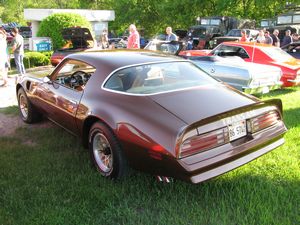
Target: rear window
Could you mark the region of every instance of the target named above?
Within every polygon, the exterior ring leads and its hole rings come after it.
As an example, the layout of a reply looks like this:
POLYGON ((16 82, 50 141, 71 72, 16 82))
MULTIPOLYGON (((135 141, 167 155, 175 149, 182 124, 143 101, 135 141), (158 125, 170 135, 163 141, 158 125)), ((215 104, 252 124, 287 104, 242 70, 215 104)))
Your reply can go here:
POLYGON ((214 84, 218 82, 212 78, 192 63, 188 62, 177 61, 175 62, 159 63, 135 66, 119 70, 111 76, 104 84, 104 88, 120 92, 131 94, 145 95, 150 94, 154 94, 173 91, 195 87, 205 85, 214 84))

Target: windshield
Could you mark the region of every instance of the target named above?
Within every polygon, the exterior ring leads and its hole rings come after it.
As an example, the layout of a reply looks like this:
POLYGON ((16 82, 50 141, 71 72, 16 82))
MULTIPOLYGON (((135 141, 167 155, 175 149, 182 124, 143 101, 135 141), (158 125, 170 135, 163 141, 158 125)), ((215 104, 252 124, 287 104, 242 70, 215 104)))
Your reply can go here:
POLYGON ((226 36, 233 37, 241 37, 241 30, 237 29, 232 29, 234 30, 230 30, 227 34, 226 36))
POLYGON ((205 38, 206 34, 206 29, 204 28, 198 28, 200 29, 196 29, 192 31, 192 36, 195 37, 205 38))
POLYGON ((292 23, 292 16, 290 15, 288 16, 278 16, 277 20, 277 24, 288 24, 292 23))
POLYGON ((284 62, 289 61, 294 59, 296 59, 281 49, 276 47, 266 47, 262 49, 264 50, 263 51, 271 58, 275 61, 280 62, 284 62))
POLYGON ((269 21, 261 21, 261 27, 265 27, 269 26, 269 21))
POLYGON ((159 63, 135 66, 119 70, 115 73, 105 82, 104 87, 108 89, 124 93, 141 95, 154 94, 173 91, 211 84, 217 83, 217 81, 212 78, 192 63, 184 61, 175 61, 173 62, 159 63))
POLYGON ((170 54, 175 55, 179 49, 180 48, 180 44, 178 42, 174 43, 165 43, 157 41, 150 41, 145 48, 146 49, 154 51, 159 51, 170 54))

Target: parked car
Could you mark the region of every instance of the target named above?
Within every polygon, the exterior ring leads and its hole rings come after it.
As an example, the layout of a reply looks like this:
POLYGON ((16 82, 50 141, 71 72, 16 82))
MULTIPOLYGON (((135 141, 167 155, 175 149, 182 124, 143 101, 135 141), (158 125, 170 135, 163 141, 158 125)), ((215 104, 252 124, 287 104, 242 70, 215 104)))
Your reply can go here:
POLYGON ((294 42, 281 47, 282 51, 283 50, 292 56, 298 59, 300 59, 300 41, 296 41, 298 42, 294 42))
POLYGON ((262 101, 250 95, 244 94, 213 79, 191 62, 177 57, 172 57, 148 51, 116 51, 88 52, 69 55, 62 61, 50 75, 44 78, 23 77, 16 86, 18 103, 21 117, 24 122, 29 123, 37 121, 42 114, 72 133, 78 135, 82 139, 84 146, 89 147, 92 160, 102 176, 112 178, 120 178, 125 172, 128 166, 157 175, 185 180, 194 183, 198 183, 222 174, 246 163, 270 151, 284 143, 283 135, 286 131, 282 116, 282 105, 281 100, 277 99, 262 101))
POLYGON ((223 42, 211 51, 192 50, 186 51, 181 51, 178 55, 196 56, 215 55, 224 57, 225 56, 238 56, 244 59, 245 61, 268 65, 276 66, 282 69, 282 75, 281 79, 284 87, 288 87, 300 85, 300 60, 297 59, 288 54, 280 48, 268 45, 255 43, 226 42, 223 42))
POLYGON ((63 39, 68 43, 64 47, 55 51, 52 55, 50 59, 52 65, 55 66, 59 64, 65 56, 77 52, 93 50, 97 49, 97 44, 93 37, 92 36, 89 29, 88 28, 78 27, 73 27, 71 28, 66 28, 62 30, 62 35, 63 39))
MULTIPOLYGON (((269 91, 281 88, 282 82, 280 81, 282 73, 280 68, 273 66, 264 65, 250 62, 246 62, 239 57, 235 56, 230 57, 208 56, 196 57, 198 56, 183 56, 183 57, 192 61, 198 66, 206 72, 213 77, 234 87, 249 94, 259 94, 268 93, 269 91)), ((146 47, 146 49, 164 52, 172 55, 176 55, 185 48, 184 43, 180 42, 152 41, 146 47)))
POLYGON ((264 65, 250 62, 244 62, 241 58, 237 57, 227 57, 225 58, 217 56, 204 56, 202 57, 189 57, 190 61, 191 60, 198 66, 213 77, 222 81, 230 85, 239 90, 249 94, 262 94, 267 93, 272 90, 280 89, 283 83, 280 81, 282 73, 280 68, 273 66, 264 65))
POLYGON ((31 27, 27 26, 21 26, 19 27, 18 27, 20 35, 24 38, 31 38, 32 36, 32 34, 31 27))
MULTIPOLYGON (((211 48, 215 48, 218 45, 223 42, 232 41, 238 41, 240 40, 242 36, 241 33, 242 29, 232 29, 224 36, 218 37, 214 37, 210 43, 211 44, 210 46, 211 48)), ((247 38, 248 36, 249 41, 255 40, 259 33, 259 31, 254 29, 244 29, 246 32, 247 38)))

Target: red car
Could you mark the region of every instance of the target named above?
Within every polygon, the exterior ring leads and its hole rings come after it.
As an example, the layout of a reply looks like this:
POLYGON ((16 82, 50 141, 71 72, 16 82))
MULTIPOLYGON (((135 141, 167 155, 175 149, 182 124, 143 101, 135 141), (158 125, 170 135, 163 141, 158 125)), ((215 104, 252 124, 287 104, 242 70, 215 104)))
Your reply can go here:
POLYGON ((241 93, 235 89, 221 83, 212 78, 191 62, 183 59, 147 51, 109 51, 105 52, 88 52, 69 55, 61 62, 49 76, 44 79, 25 77, 17 84, 16 89, 21 118, 28 123, 35 122, 43 115, 82 139, 84 146, 88 147, 92 160, 102 176, 112 178, 118 178, 124 175, 128 166, 160 176, 173 177, 194 183, 198 183, 219 175, 238 167, 270 151, 284 143, 283 135, 287 131, 282 118, 282 106, 280 100, 261 101, 255 97, 241 93))
POLYGON ((196 50, 189 50, 180 52, 179 55, 198 56, 208 55, 229 56, 238 56, 249 62, 276 66, 281 68, 282 74, 281 81, 283 82, 283 86, 286 87, 300 85, 300 61, 279 48, 268 45, 255 43, 227 42, 223 42, 211 51, 207 50, 206 51, 196 50))

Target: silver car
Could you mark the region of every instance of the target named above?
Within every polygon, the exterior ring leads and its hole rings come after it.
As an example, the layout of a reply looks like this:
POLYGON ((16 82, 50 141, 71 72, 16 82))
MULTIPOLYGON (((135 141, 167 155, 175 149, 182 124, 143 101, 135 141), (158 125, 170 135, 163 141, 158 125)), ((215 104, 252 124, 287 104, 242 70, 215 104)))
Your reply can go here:
MULTIPOLYGON (((208 56, 183 56, 183 57, 192 61, 200 68, 206 72, 213 77, 232 86, 241 91, 245 92, 249 94, 262 94, 267 93, 272 90, 279 89, 281 88, 282 84, 280 80, 282 73, 281 69, 277 67, 259 64, 250 62, 246 62, 239 57, 235 56, 230 57, 208 56)), ((178 55, 180 51, 185 49, 186 47, 185 43, 174 41, 170 42, 154 40, 149 42, 145 49, 158 51, 163 52, 167 54, 178 55)))
POLYGON ((282 73, 281 69, 277 67, 259 64, 250 62, 246 62, 241 58, 236 56, 230 57, 208 56, 202 57, 189 57, 196 65, 215 78, 220 80, 232 86, 241 91, 251 94, 261 94, 268 93, 269 91, 281 88, 282 84, 280 80, 282 73))

